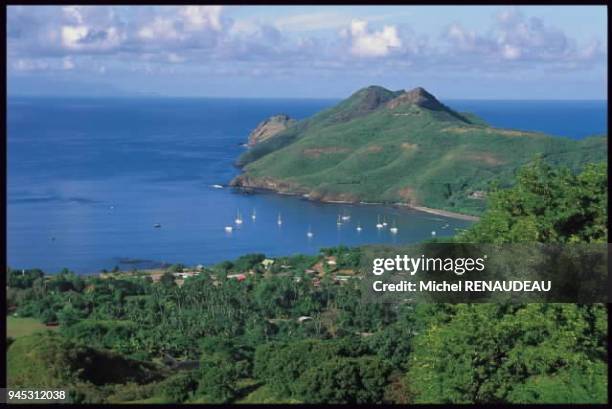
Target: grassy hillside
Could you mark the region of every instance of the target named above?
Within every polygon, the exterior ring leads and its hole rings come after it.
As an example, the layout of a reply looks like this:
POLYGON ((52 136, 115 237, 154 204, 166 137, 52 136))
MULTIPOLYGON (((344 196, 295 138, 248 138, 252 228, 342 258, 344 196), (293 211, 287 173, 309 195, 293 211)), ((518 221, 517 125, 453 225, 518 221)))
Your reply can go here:
POLYGON ((36 332, 44 331, 48 329, 54 330, 58 327, 47 327, 42 323, 38 320, 33 318, 20 318, 11 316, 7 316, 7 327, 6 329, 7 333, 7 337, 14 338, 30 335, 36 332))
POLYGON ((517 168, 539 155, 550 163, 563 164, 577 170, 583 163, 606 160, 606 137, 594 137, 579 141, 548 136, 541 133, 492 128, 472 114, 458 114, 437 101, 434 96, 419 88, 409 92, 393 92, 380 87, 369 87, 359 91, 336 106, 314 115, 246 152, 237 162, 246 171, 232 182, 237 186, 263 188, 290 193, 308 194, 312 199, 393 203, 398 202, 472 214, 479 214, 485 206, 480 191, 487 191, 492 181, 508 184, 517 168))
POLYGON ((154 366, 130 359, 109 351, 98 350, 75 343, 64 338, 55 332, 47 331, 17 338, 11 345, 7 352, 7 376, 9 386, 15 388, 64 388, 77 384, 86 383, 97 385, 112 383, 120 384, 129 382, 144 383, 157 379, 154 366))

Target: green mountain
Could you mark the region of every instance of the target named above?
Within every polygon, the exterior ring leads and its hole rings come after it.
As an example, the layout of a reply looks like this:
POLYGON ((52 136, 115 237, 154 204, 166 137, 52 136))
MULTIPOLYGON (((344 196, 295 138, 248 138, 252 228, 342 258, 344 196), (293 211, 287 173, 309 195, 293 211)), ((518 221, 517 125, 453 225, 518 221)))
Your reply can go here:
POLYGON ((607 138, 602 136, 587 138, 579 141, 532 132, 493 128, 473 114, 454 112, 421 87, 407 91, 391 91, 375 85, 358 91, 335 106, 294 124, 248 150, 236 162, 245 171, 231 182, 233 186, 268 189, 282 193, 305 195, 313 200, 330 201, 398 203, 478 215, 484 208, 484 197, 494 181, 502 186, 509 184, 516 169, 539 155, 552 164, 563 164, 577 171, 584 163, 602 161, 607 159, 607 138))

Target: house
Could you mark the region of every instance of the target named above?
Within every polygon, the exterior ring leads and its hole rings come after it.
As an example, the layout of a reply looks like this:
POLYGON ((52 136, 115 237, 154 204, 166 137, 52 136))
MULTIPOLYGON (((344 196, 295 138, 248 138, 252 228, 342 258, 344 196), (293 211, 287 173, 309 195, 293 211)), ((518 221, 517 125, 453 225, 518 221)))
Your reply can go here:
POLYGON ((274 260, 272 259, 265 259, 260 263, 265 267, 263 268, 268 269, 273 263, 274 265, 274 260))
POLYGON ((227 278, 230 279, 235 279, 238 281, 243 281, 246 279, 246 275, 242 273, 238 274, 233 274, 227 275, 227 278))
POLYGON ((479 199, 481 200, 485 198, 486 196, 486 192, 484 191, 474 191, 470 193, 468 197, 471 199, 479 199))
POLYGON ((188 277, 192 277, 197 275, 200 273, 197 271, 185 271, 181 272, 173 273, 174 277, 184 279, 188 277))

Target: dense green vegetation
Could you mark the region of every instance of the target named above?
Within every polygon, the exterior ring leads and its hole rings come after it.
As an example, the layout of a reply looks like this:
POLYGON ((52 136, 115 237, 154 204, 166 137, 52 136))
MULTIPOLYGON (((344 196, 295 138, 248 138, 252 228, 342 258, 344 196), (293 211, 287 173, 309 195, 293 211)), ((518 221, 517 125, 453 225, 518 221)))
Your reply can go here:
MULTIPOLYGON (((607 309, 602 304, 378 304, 361 302, 360 262, 364 249, 341 247, 322 249, 320 255, 276 258, 270 266, 262 254, 253 254, 215 265, 179 285, 170 271, 155 283, 146 272, 82 277, 66 271, 50 277, 37 270, 8 270, 8 309, 11 314, 59 324, 59 330, 15 338, 8 348, 8 383, 14 387, 68 387, 73 402, 123 402, 146 403, 182 402, 315 403, 605 403, 607 398, 607 309), (338 271, 352 271, 355 277, 344 282, 334 279, 338 271), (234 279, 235 273, 244 273, 245 280, 234 279)), ((607 240, 606 166, 590 164, 579 175, 538 161, 520 170, 514 187, 496 190, 489 198, 489 209, 478 224, 454 240, 477 242, 601 242, 607 240)))
POLYGON ((593 137, 578 141, 531 132, 493 128, 471 114, 459 114, 441 104, 431 95, 420 88, 406 93, 390 91, 380 87, 368 87, 357 92, 336 106, 308 118, 249 150, 237 162, 244 167, 245 173, 234 180, 234 184, 247 187, 261 187, 280 191, 307 194, 313 199, 394 203, 399 202, 479 215, 486 205, 481 192, 488 192, 494 183, 506 188, 513 182, 516 170, 539 154, 551 165, 562 164, 577 172, 585 163, 605 160, 607 145, 606 137, 593 137))

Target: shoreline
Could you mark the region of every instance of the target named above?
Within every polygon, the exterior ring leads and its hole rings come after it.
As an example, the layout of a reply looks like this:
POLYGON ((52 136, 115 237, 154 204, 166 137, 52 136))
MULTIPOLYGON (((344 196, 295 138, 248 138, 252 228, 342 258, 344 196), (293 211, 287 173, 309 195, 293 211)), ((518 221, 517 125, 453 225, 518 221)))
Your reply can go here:
POLYGON ((227 186, 243 193, 264 193, 300 197, 306 200, 319 203, 330 204, 364 205, 369 206, 374 205, 386 207, 403 207, 427 213, 450 218, 475 222, 481 219, 480 217, 446 210, 438 209, 398 202, 394 203, 383 203, 385 202, 376 203, 360 201, 353 201, 331 200, 323 198, 318 198, 314 199, 308 194, 304 194, 297 192, 279 191, 274 189, 263 187, 232 185, 231 182, 227 186))
POLYGON ((408 207, 424 212, 436 215, 463 220, 472 221, 479 221, 480 217, 450 211, 438 209, 430 208, 422 206, 407 205, 408 207))

